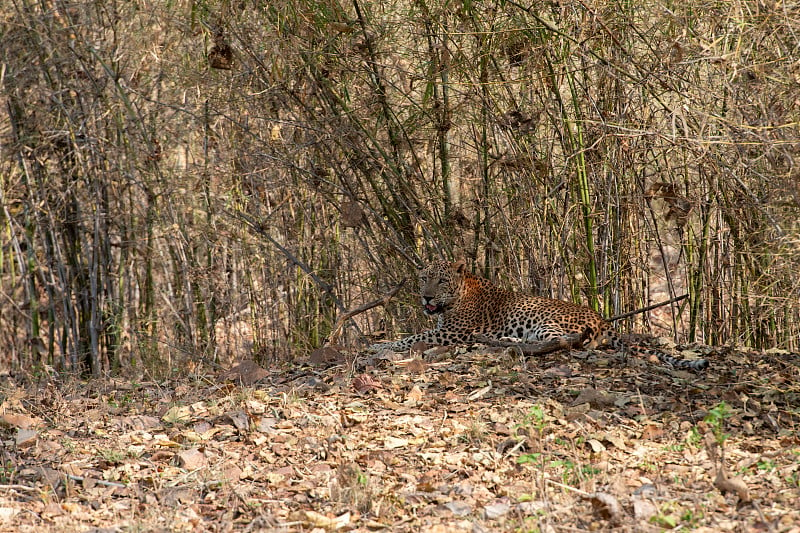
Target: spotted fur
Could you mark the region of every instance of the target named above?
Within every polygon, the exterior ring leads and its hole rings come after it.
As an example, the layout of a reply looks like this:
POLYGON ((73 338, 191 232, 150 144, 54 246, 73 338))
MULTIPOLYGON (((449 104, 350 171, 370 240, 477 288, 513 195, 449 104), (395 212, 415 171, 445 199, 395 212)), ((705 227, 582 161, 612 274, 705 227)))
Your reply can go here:
POLYGON ((663 364, 677 368, 701 371, 708 367, 706 359, 684 360, 653 350, 629 347, 624 344, 611 324, 590 308, 569 302, 521 294, 502 289, 485 279, 475 276, 467 271, 464 262, 452 263, 438 260, 420 271, 420 291, 424 313, 438 316, 436 328, 394 342, 372 345, 372 350, 406 351, 419 341, 432 345, 473 344, 476 335, 482 335, 493 339, 510 338, 524 342, 547 341, 578 333, 585 340, 584 344, 589 350, 606 345, 625 352, 629 350, 655 355, 663 364))

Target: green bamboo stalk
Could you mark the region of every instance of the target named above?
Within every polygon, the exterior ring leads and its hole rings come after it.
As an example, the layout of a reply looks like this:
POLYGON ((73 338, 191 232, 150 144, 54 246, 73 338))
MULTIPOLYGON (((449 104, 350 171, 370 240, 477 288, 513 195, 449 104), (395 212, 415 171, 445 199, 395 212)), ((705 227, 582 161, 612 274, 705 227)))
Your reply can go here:
POLYGON ((574 76, 571 69, 567 69, 566 78, 570 87, 571 101, 576 118, 572 121, 564 109, 563 115, 571 151, 573 155, 573 167, 576 175, 578 196, 584 229, 584 243, 587 254, 588 300, 589 307, 599 312, 598 292, 598 280, 594 238, 594 227, 592 210, 591 191, 584 153, 586 148, 584 144, 579 104, 580 100, 579 95, 576 89, 574 76))

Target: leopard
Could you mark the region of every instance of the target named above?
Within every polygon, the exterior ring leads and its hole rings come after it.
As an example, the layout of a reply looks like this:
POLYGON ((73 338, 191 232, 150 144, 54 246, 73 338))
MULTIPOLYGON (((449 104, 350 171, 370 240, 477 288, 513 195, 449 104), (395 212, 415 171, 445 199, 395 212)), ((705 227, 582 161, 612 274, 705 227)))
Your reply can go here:
POLYGON ((609 322, 593 309, 576 303, 521 293, 501 288, 490 281, 469 272, 463 259, 455 262, 438 260, 431 262, 420 271, 419 276, 421 304, 426 315, 438 317, 436 327, 395 341, 373 344, 368 350, 402 352, 421 342, 431 346, 472 345, 484 338, 497 340, 510 339, 522 343, 560 340, 568 336, 579 337, 584 348, 588 350, 610 347, 625 354, 632 351, 654 356, 665 366, 697 372, 703 371, 710 365, 706 359, 686 360, 677 358, 657 350, 628 346, 609 322))

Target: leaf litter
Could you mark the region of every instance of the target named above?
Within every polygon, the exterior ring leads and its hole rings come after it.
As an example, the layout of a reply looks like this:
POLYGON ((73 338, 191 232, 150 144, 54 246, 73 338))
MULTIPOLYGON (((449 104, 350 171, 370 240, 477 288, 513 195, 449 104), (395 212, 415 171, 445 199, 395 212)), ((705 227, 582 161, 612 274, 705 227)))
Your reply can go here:
POLYGON ((360 356, 322 358, 281 369, 263 369, 245 362, 220 375, 171 381, 132 383, 119 380, 38 384, 6 381, 0 387, 0 531, 429 531, 660 531, 664 530, 800 532, 800 372, 797 354, 732 352, 718 358, 706 374, 694 375, 646 365, 626 365, 610 357, 565 351, 527 359, 506 351, 479 348, 436 353, 435 361, 371 359, 360 356))

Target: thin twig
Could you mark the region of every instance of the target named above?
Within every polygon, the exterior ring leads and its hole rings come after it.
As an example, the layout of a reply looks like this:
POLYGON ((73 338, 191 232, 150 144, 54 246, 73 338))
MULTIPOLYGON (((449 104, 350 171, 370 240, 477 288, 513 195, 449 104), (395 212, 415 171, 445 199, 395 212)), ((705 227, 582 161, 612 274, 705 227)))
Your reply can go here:
POLYGON ((39 490, 38 488, 24 485, 14 484, 8 485, 0 485, 0 491, 5 490, 16 490, 28 492, 35 492, 39 490))
POLYGON ((546 479, 545 481, 550 484, 579 494, 588 497, 592 494, 580 489, 567 485, 554 481, 550 479, 546 479))
POLYGON ((688 298, 689 294, 684 294, 668 300, 661 302, 642 308, 619 315, 613 317, 608 320, 613 322, 622 319, 638 314, 646 312, 656 308, 671 304, 688 298))
POLYGON ((396 295, 406 282, 405 277, 401 282, 380 298, 362 305, 354 309, 344 312, 337 320, 329 337, 328 344, 336 344, 344 324, 346 321, 355 316, 379 305, 385 305, 396 295))
POLYGON ((120 483, 108 481, 92 478, 85 478, 81 476, 71 475, 66 476, 71 480, 82 483, 89 479, 95 484, 104 486, 120 488, 127 488, 127 485, 120 483))

